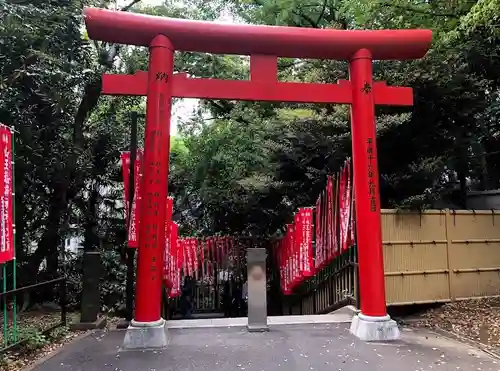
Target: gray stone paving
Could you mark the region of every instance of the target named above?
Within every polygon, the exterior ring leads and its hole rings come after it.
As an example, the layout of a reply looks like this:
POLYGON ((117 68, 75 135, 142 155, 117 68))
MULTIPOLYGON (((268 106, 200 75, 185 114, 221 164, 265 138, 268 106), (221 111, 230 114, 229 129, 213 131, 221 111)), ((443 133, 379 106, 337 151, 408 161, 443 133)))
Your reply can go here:
POLYGON ((349 324, 305 324, 272 326, 268 333, 248 333, 245 328, 236 327, 226 328, 170 329, 170 345, 165 351, 120 351, 124 335, 123 331, 100 332, 69 345, 51 359, 33 369, 33 371, 181 371, 280 371, 306 371, 310 370, 329 371, 432 371, 436 370, 457 371, 500 371, 500 362, 479 351, 462 344, 440 338, 430 333, 418 333, 404 329, 402 340, 387 344, 364 343, 354 338, 348 331, 349 324))

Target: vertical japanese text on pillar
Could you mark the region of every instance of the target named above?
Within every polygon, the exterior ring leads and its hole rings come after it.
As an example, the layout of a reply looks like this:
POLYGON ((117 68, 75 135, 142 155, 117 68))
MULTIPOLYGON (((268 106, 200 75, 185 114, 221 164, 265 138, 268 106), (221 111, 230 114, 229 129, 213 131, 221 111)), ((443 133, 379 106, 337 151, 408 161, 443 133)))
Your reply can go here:
POLYGON ((368 188, 370 203, 370 212, 376 212, 377 208, 376 199, 376 185, 374 179, 373 165, 372 163, 375 159, 374 155, 373 138, 367 138, 367 160, 368 167, 367 165, 368 177, 368 188))

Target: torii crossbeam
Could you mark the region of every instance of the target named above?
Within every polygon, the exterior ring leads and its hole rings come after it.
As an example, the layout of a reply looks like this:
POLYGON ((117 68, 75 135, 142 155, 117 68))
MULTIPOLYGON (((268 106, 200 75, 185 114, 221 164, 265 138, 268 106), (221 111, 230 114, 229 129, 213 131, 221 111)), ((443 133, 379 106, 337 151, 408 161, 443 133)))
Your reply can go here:
POLYGON ((103 94, 147 96, 146 125, 144 158, 145 162, 139 245, 135 319, 127 332, 125 346, 135 348, 167 345, 167 338, 161 334, 165 325, 160 313, 164 239, 165 208, 167 193, 171 103, 172 97, 193 98, 351 104, 354 181, 361 303, 361 313, 352 320, 351 331, 363 340, 397 339, 399 332, 396 323, 387 315, 385 295, 376 140, 374 105, 392 105, 407 106, 413 103, 412 88, 386 86, 384 82, 373 82, 372 61, 414 59, 423 57, 432 43, 431 30, 399 30, 355 31, 227 24, 166 18, 92 8, 86 8, 84 12, 89 37, 100 41, 150 47, 149 71, 128 75, 103 75, 103 94), (183 73, 174 74, 173 56, 175 50, 225 54, 250 55, 250 79, 245 81, 192 78, 183 73), (330 84, 279 82, 277 78, 277 57, 349 60, 349 79, 330 84))
MULTIPOLYGON (((307 103, 327 103, 352 104, 352 88, 350 80, 341 80, 336 84, 299 83, 293 82, 279 82, 277 78, 277 57, 259 56, 251 56, 251 80, 224 80, 205 78, 191 78, 185 73, 176 73, 171 77, 172 91, 172 97, 183 98, 215 99, 307 103)), ((144 71, 139 71, 132 75, 116 74, 103 74, 102 79, 102 94, 107 95, 146 96, 148 87, 148 74, 144 71)), ((382 81, 373 83, 374 105, 409 106, 413 105, 413 94, 411 88, 403 87, 390 87, 382 81)))

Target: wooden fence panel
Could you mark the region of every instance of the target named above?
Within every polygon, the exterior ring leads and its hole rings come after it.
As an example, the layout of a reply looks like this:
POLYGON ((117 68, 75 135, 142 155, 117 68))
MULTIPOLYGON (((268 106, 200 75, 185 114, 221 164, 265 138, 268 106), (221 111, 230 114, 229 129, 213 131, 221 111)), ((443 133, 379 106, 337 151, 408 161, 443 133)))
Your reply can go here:
POLYGON ((387 304, 392 305, 406 305, 423 303, 444 302, 459 299, 500 295, 500 211, 465 211, 431 210, 420 213, 416 212, 398 212, 394 210, 382 210, 382 229, 384 248, 384 258, 387 304))
POLYGON ((448 227, 450 239, 449 249, 450 253, 450 270, 452 285, 452 292, 451 299, 462 299, 474 297, 483 297, 500 295, 500 214, 492 211, 451 211, 448 218, 448 227))

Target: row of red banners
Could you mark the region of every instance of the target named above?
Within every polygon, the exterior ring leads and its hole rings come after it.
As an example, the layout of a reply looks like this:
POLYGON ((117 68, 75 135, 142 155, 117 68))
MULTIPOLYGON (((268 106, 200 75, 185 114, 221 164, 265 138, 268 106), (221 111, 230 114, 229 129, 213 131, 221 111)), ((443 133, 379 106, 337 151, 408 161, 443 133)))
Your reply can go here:
POLYGON ((178 225, 172 221, 173 205, 173 199, 168 196, 166 205, 167 213, 165 228, 164 273, 164 280, 166 285, 169 289, 169 297, 176 297, 180 295, 182 274, 185 277, 189 276, 197 280, 199 279, 204 280, 208 276, 214 276, 214 271, 213 267, 216 262, 219 266, 227 256, 229 251, 233 246, 233 239, 229 237, 212 237, 201 239, 192 237, 184 238, 179 238, 178 231, 178 225))
MULTIPOLYGON (((214 267, 216 263, 219 269, 234 245, 233 237, 219 236, 200 239, 196 238, 180 238, 178 234, 179 226, 172 221, 173 205, 173 199, 169 196, 166 201, 165 243, 164 258, 164 281, 169 289, 169 296, 174 297, 179 296, 182 276, 190 276, 194 278, 203 280, 214 275, 214 267)), ((141 203, 140 193, 142 172, 141 167, 143 156, 143 151, 138 149, 134 167, 134 195, 130 216, 129 212, 130 208, 129 199, 130 186, 129 182, 131 157, 129 152, 123 152, 121 156, 122 170, 124 182, 125 218, 128 231, 128 246, 132 248, 138 248, 138 234, 140 223, 138 216, 141 203)))
POLYGON ((280 270, 281 288, 286 295, 291 294, 296 287, 329 264, 344 251, 354 245, 355 237, 354 212, 354 202, 350 159, 346 160, 339 173, 333 176, 328 176, 326 188, 319 196, 314 207, 300 208, 295 215, 293 223, 287 225, 285 234, 276 244, 275 249, 280 270), (314 235, 314 249, 313 246, 313 233, 314 235))
POLYGON ((12 132, 10 128, 0 124, 0 212, 0 264, 13 260, 15 256, 13 220, 14 220, 13 175, 13 151, 12 132))
POLYGON ((164 261, 164 280, 169 290, 169 297, 175 297, 180 295, 181 279, 188 276, 198 280, 204 281, 209 278, 213 278, 216 273, 215 265, 220 269, 233 247, 233 238, 229 237, 213 237, 201 239, 191 237, 185 238, 179 238, 178 233, 178 225, 174 222, 167 222, 167 233, 164 261))

